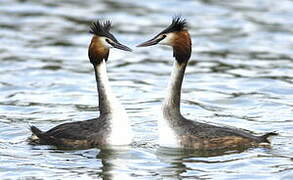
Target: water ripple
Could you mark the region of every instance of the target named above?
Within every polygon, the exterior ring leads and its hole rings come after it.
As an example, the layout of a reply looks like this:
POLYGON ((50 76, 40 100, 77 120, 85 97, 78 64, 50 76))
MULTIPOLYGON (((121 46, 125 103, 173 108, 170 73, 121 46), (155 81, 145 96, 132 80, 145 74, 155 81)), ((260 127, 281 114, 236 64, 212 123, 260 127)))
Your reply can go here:
POLYGON ((6 179, 33 178, 56 179, 86 178, 91 179, 184 179, 289 179, 293 176, 292 171, 293 106, 293 55, 292 51, 293 43, 292 27, 293 23, 293 1, 253 0, 225 1, 202 0, 138 1, 126 0, 72 1, 1 0, 0 5, 0 94, 0 176, 6 179), (88 60, 87 49, 91 36, 88 32, 89 24, 97 18, 111 19, 114 25, 112 32, 121 42, 133 47, 140 42, 150 38, 170 23, 170 18, 175 14, 181 14, 188 19, 190 32, 193 43, 193 53, 187 69, 183 86, 182 103, 182 113, 191 119, 245 129, 260 134, 266 132, 277 131, 280 135, 273 138, 271 147, 225 152, 194 152, 158 147, 157 120, 172 66, 172 55, 171 48, 160 46, 145 48, 134 48, 134 54, 112 49, 108 63, 108 71, 113 91, 122 102, 130 116, 135 134, 134 143, 130 146, 107 150, 94 149, 84 150, 57 149, 51 146, 31 146, 26 141, 30 134, 29 125, 34 123, 44 131, 61 123, 89 119, 98 116, 98 98, 93 69, 88 60))

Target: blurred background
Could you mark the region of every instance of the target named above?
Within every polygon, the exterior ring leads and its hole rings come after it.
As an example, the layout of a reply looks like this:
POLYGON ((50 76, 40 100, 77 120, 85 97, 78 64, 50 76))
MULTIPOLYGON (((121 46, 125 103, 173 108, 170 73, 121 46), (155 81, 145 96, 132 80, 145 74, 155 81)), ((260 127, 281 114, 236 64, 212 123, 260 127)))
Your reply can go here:
POLYGON ((270 0, 152 0, 145 1, 133 0, 89 0, 85 1, 73 0, 0 0, 0 179, 70 179, 74 178, 101 179, 282 179, 293 179, 293 141, 293 2, 289 0, 278 1, 270 0), (204 122, 214 123, 246 129, 258 134, 275 131, 281 134, 273 138, 271 148, 252 148, 241 152, 209 153, 191 153, 159 148, 157 144, 157 120, 173 61, 171 48, 163 46, 155 46, 147 48, 135 48, 135 45, 152 37, 170 24, 172 16, 180 13, 189 23, 189 29, 193 43, 193 51, 183 85, 182 104, 182 112, 186 117, 204 122), (98 98, 92 65, 88 61, 87 50, 91 37, 88 26, 98 18, 111 20, 114 26, 112 32, 120 42, 133 48, 133 53, 111 49, 108 65, 108 73, 114 92, 121 101, 129 114, 135 134, 133 146, 106 151, 97 149, 81 150, 63 150, 50 146, 32 146, 27 143, 27 139, 31 134, 28 127, 33 124, 45 130, 65 122, 89 119, 98 116, 98 98))

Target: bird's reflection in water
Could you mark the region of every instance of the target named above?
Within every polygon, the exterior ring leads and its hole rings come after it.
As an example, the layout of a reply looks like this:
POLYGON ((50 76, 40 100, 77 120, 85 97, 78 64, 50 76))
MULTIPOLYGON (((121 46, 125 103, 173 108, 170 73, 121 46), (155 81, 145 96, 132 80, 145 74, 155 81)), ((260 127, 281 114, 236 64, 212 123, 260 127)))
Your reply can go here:
POLYGON ((105 149, 101 149, 101 150, 96 157, 97 159, 101 159, 102 165, 102 171, 98 174, 102 179, 107 180, 129 179, 133 179, 133 177, 131 177, 131 173, 128 172, 129 167, 128 166, 129 160, 131 159, 131 155, 129 152, 130 148, 126 146, 120 146, 118 147, 113 147, 105 149))
MULTIPOLYGON (((189 174, 188 176, 189 178, 200 179, 200 175, 198 175, 195 175, 197 170, 199 174, 201 170, 199 169, 190 168, 189 163, 195 164, 196 163, 218 163, 223 162, 225 158, 222 160, 220 160, 216 157, 221 157, 221 156, 237 154, 242 152, 246 150, 248 148, 244 149, 229 150, 213 151, 201 151, 190 149, 171 148, 159 147, 157 150, 156 154, 158 159, 162 162, 166 164, 167 165, 158 170, 159 173, 161 178, 172 178, 176 177, 176 179, 181 179, 186 176, 187 176, 188 172, 188 171, 193 170, 193 174, 191 178, 189 174), (213 160, 209 159, 211 158, 215 158, 213 160)), ((235 156, 231 159, 235 160, 235 156)))

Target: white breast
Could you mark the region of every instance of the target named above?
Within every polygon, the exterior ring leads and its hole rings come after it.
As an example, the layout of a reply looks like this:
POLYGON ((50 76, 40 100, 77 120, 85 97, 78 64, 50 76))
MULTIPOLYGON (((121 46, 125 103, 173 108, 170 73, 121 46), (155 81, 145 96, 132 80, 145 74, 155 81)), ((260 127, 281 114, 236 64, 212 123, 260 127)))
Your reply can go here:
POLYGON ((131 143, 132 141, 133 135, 130 122, 126 113, 124 109, 118 109, 118 107, 117 107, 111 116, 111 133, 108 140, 109 144, 114 145, 127 145, 131 143))
POLYGON ((165 117, 161 117, 158 122, 159 130, 159 145, 163 147, 179 148, 180 146, 179 141, 178 143, 178 138, 175 132, 170 126, 166 119, 163 118, 165 117))

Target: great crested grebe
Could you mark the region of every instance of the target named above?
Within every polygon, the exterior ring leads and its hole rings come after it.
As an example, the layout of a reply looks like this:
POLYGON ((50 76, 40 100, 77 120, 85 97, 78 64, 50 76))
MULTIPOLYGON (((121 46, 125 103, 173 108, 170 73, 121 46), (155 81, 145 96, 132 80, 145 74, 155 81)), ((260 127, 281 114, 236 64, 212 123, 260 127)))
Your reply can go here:
POLYGON ((55 146, 78 148, 85 148, 98 147, 108 145, 126 145, 131 143, 132 139, 132 133, 130 123, 125 110, 113 94, 108 80, 106 68, 106 63, 108 59, 109 51, 111 47, 127 51, 133 51, 129 48, 119 43, 117 39, 110 33, 111 25, 110 21, 101 22, 98 20, 92 24, 90 28, 90 32, 93 36, 89 46, 88 55, 90 61, 94 67, 98 93, 99 95, 99 103, 100 117, 88 120, 66 123, 57 126, 45 132, 43 132, 34 126, 31 126, 32 133, 37 136, 38 143, 42 144, 57 145, 55 146))
POLYGON ((272 132, 261 136, 256 136, 242 130, 225 127, 221 127, 196 121, 189 120, 182 116, 180 109, 180 100, 182 83, 186 67, 190 58, 192 46, 191 39, 187 29, 187 25, 186 20, 179 17, 175 17, 167 28, 150 40, 139 45, 136 47, 144 47, 159 44, 171 46, 173 49, 173 56, 175 59, 170 79, 167 90, 167 94, 162 105, 162 117, 159 121, 159 140, 160 146, 167 147, 184 148, 202 150, 216 150, 257 146, 260 142, 269 143, 267 138, 272 135, 278 135, 272 132))

